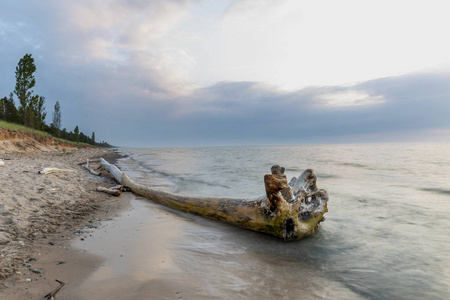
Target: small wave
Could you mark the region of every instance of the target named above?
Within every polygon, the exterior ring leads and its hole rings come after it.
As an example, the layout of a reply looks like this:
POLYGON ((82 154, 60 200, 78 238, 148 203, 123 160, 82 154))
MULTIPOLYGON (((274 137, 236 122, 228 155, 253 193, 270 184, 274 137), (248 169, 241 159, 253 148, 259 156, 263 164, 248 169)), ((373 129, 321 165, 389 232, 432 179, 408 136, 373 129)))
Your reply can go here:
POLYGON ((420 190, 428 192, 431 192, 444 195, 450 195, 450 190, 443 189, 439 188, 420 188, 420 190))
POLYGON ((368 166, 356 163, 339 163, 339 165, 349 166, 357 168, 368 168, 368 166))
POLYGON ((191 179, 183 177, 178 177, 179 180, 186 182, 195 183, 197 184, 201 184, 214 187, 220 187, 230 189, 230 187, 229 186, 217 183, 214 183, 198 179, 191 179))
POLYGON ((129 159, 133 161, 138 166, 133 166, 133 170, 138 170, 142 172, 148 173, 158 177, 167 179, 169 181, 174 184, 172 192, 176 193, 180 191, 180 186, 181 182, 185 182, 189 183, 198 184, 216 187, 220 187, 230 189, 229 186, 218 183, 209 182, 204 180, 198 179, 189 178, 163 171, 158 170, 153 167, 157 167, 157 165, 151 165, 149 162, 135 159, 136 155, 129 159))
POLYGON ((303 171, 299 169, 293 168, 286 168, 285 171, 291 172, 302 173, 303 171))
POLYGON ((147 172, 152 173, 158 176, 163 177, 168 179, 176 185, 176 190, 177 192, 179 190, 179 186, 181 182, 188 182, 196 184, 201 184, 209 186, 218 187, 220 187, 230 189, 230 187, 219 183, 215 183, 204 180, 190 178, 162 171, 157 170, 152 167, 154 167, 158 166, 156 165, 151 165, 147 162, 139 162, 139 166, 147 171, 147 172))
POLYGON ((330 178, 339 178, 340 176, 329 174, 317 174, 317 177, 320 178, 325 178, 329 179, 330 178))

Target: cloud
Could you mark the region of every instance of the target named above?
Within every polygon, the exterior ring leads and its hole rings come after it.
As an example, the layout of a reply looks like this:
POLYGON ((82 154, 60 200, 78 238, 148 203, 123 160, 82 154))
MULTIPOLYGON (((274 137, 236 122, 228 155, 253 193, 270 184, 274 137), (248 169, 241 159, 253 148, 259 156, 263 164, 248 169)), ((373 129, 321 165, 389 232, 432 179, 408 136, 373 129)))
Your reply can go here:
MULTIPOLYGON (((189 90, 190 82, 189 77, 190 71, 195 65, 194 59, 181 49, 168 47, 160 41, 179 26, 192 4, 198 2, 191 0, 160 0, 146 1, 114 0, 110 1, 88 0, 67 2, 47 0, 49 1, 31 2, 23 14, 16 14, 8 19, 7 25, 11 27, 13 23, 24 24, 14 26, 20 36, 27 39, 34 49, 28 50, 52 63, 65 67, 72 67, 81 71, 82 67, 86 68, 85 72, 91 72, 92 68, 103 69, 103 74, 114 73, 119 69, 126 73, 137 73, 140 81, 145 86, 174 93, 181 93, 189 90), (38 44, 39 50, 35 49, 38 44)), ((149 89, 143 88, 143 92, 149 89)), ((8 34, 9 38, 14 35, 8 34)))
POLYGON ((450 120, 447 116, 450 112, 450 88, 447 83, 450 78, 450 73, 419 73, 402 76, 385 78, 346 87, 334 86, 307 88, 289 94, 254 82, 225 82, 197 91, 188 99, 179 100, 186 105, 178 107, 182 113, 176 113, 171 120, 170 124, 177 124, 178 132, 171 132, 171 137, 189 135, 193 141, 208 140, 218 142, 244 142, 248 140, 270 143, 295 143, 336 141, 370 141, 371 136, 375 141, 382 141, 382 135, 389 136, 390 141, 397 134, 398 141, 404 141, 414 137, 414 132, 437 131, 447 132, 450 127, 450 120), (334 103, 345 103, 345 105, 330 105, 332 95, 338 95, 334 103))
POLYGON ((340 92, 332 94, 327 94, 320 96, 324 101, 326 105, 340 107, 353 106, 368 105, 372 105, 379 104, 385 102, 382 96, 378 96, 372 97, 366 93, 359 91, 349 90, 351 91, 340 92))
MULTIPOLYGON (((407 140, 420 132, 422 137, 431 132, 434 137, 448 140, 450 103, 449 68, 382 78, 349 85, 319 85, 287 90, 267 83, 264 74, 288 73, 275 61, 271 64, 261 64, 261 76, 246 76, 252 72, 252 63, 238 65, 230 51, 260 62, 266 62, 266 57, 282 57, 286 50, 293 61, 285 65, 291 67, 292 63, 306 62, 297 51, 303 40, 291 47, 284 47, 296 32, 288 30, 282 31, 284 18, 291 20, 295 26, 302 25, 298 18, 301 9, 290 11, 294 2, 284 1, 261 1, 256 9, 253 1, 239 1, 224 10, 223 3, 208 17, 215 18, 217 12, 224 13, 220 28, 238 32, 234 36, 215 44, 216 28, 206 28, 209 37, 185 35, 194 31, 183 27, 203 15, 198 11, 191 13, 192 8, 201 9, 197 1, 127 1, 123 0, 66 2, 49 0, 38 2, 30 1, 26 7, 17 1, 8 3, 8 9, 0 12, 0 68, 5 75, 0 84, 0 91, 6 96, 14 87, 14 69, 19 59, 26 53, 33 53, 38 69, 36 73, 36 93, 46 96, 48 116, 56 100, 61 102, 63 126, 71 130, 78 124, 83 132, 95 131, 97 137, 118 145, 150 146, 156 145, 249 144, 380 141, 386 136, 391 140, 407 140), (216 66, 231 68, 238 66, 248 80, 225 77, 218 83, 213 71, 216 66), (192 72, 201 72, 213 82, 203 87, 192 79, 192 72), (205 62, 191 49, 201 49, 213 67, 205 68, 205 62), (193 47, 180 47, 179 39, 184 41, 193 47), (268 48, 263 44, 277 41, 268 48), (244 43, 234 43, 241 37, 244 43)), ((325 72, 320 66, 313 73, 296 76, 304 69, 302 64, 290 76, 290 82, 299 82, 310 76, 323 77, 325 72)), ((215 2, 204 2, 209 5, 220 5, 215 2)), ((335 68, 336 73, 343 68, 335 68)))
POLYGON ((284 0, 239 0, 241 1, 234 2, 229 5, 223 14, 223 22, 229 23, 226 25, 232 26, 236 29, 241 28, 244 26, 252 26, 252 24, 261 27, 261 26, 266 27, 268 22, 267 18, 274 20, 278 19, 284 13, 283 11, 288 1, 284 0))

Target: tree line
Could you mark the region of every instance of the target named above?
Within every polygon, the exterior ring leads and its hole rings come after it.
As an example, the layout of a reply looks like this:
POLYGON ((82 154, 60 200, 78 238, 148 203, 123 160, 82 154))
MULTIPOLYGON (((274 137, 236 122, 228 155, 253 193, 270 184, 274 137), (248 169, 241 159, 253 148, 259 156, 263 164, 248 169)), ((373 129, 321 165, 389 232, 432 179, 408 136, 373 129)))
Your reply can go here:
POLYGON ((17 97, 20 105, 16 107, 12 91, 7 97, 0 98, 0 120, 24 125, 28 127, 49 133, 55 137, 77 142, 87 143, 93 145, 107 147, 112 146, 105 142, 96 142, 95 137, 95 131, 89 136, 80 131, 77 125, 73 131, 68 132, 66 128, 61 129, 61 107, 58 100, 54 107, 52 122, 49 126, 45 121, 47 114, 45 111, 45 97, 35 94, 33 90, 36 84, 34 74, 36 67, 33 57, 29 54, 25 54, 20 60, 16 68, 15 76, 16 82, 14 93, 17 97))

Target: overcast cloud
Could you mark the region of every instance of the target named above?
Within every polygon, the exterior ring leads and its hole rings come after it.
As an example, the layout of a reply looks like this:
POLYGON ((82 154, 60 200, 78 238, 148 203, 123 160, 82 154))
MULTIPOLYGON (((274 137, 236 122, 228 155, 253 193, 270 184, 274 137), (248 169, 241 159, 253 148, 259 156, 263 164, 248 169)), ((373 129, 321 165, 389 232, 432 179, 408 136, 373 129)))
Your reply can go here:
POLYGON ((349 142, 450 141, 450 62, 448 58, 450 47, 445 34, 450 21, 441 14, 445 1, 424 1, 420 5, 403 2, 410 10, 401 15, 403 7, 395 5, 387 12, 388 3, 377 1, 367 4, 389 23, 397 17, 404 18, 399 27, 386 28, 362 21, 369 11, 356 2, 343 1, 355 6, 353 10, 332 6, 338 16, 330 16, 330 23, 322 26, 311 21, 318 8, 306 1, 214 1, 176 0, 46 1, 0 1, 0 97, 7 96, 15 87, 14 71, 19 59, 26 53, 32 53, 37 66, 35 92, 46 97, 47 114, 51 117, 54 103, 60 101, 62 108, 62 125, 70 131, 77 125, 88 135, 94 130, 98 139, 122 146, 154 146, 328 143, 349 142), (420 13, 425 7, 430 18, 425 20, 420 13), (340 18, 363 22, 358 24, 342 22, 340 18), (393 31, 396 37, 389 36, 389 30, 393 31))

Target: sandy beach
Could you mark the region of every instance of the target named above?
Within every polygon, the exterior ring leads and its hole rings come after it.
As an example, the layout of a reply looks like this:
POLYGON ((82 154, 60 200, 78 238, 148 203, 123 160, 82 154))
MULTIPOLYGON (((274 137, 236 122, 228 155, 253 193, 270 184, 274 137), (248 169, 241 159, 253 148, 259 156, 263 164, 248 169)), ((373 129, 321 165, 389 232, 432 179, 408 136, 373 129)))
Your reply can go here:
POLYGON ((110 150, 96 148, 84 149, 72 149, 62 152, 45 148, 31 152, 17 152, 9 147, 0 148, 0 158, 4 160, 4 166, 0 167, 1 182, 0 189, 0 269, 1 288, 0 299, 40 299, 59 285, 55 280, 59 280, 69 284, 80 282, 102 261, 98 258, 72 249, 70 243, 76 239, 82 241, 89 238, 89 234, 99 226, 102 221, 110 219, 117 213, 127 207, 132 196, 129 192, 117 197, 95 191, 98 186, 112 186, 116 183, 108 176, 94 176, 78 164, 88 158, 101 157, 112 159, 117 155, 110 150), (38 174, 44 168, 57 168, 68 171, 48 174, 38 174))

